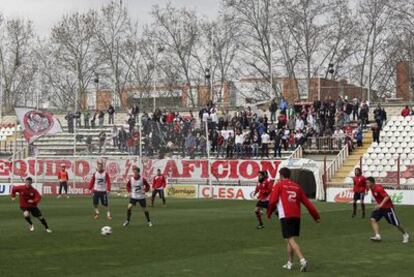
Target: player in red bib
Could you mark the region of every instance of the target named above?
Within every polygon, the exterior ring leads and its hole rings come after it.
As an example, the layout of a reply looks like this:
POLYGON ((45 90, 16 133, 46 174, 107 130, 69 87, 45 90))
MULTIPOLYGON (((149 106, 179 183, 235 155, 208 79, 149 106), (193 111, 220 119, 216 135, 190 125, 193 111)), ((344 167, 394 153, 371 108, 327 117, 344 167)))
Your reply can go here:
POLYGON ((166 204, 165 196, 164 189, 165 189, 167 184, 165 176, 161 174, 161 170, 159 169, 157 169, 157 175, 154 177, 152 185, 152 189, 151 206, 152 208, 154 205, 154 201, 156 197, 157 194, 160 194, 159 195, 162 200, 164 207, 166 204))
POLYGON ((66 166, 67 165, 63 164, 61 165, 61 169, 58 173, 57 177, 59 181, 59 191, 58 198, 61 198, 62 196, 62 190, 64 190, 66 195, 66 198, 69 198, 68 193, 68 184, 69 178, 68 173, 66 170, 66 166))
POLYGON ((47 233, 52 233, 52 230, 50 230, 46 221, 37 205, 41 200, 41 196, 39 192, 32 186, 32 177, 27 177, 25 181, 25 185, 19 186, 13 186, 11 196, 13 201, 15 200, 16 194, 19 194, 19 198, 20 208, 23 212, 24 219, 30 224, 29 230, 33 232, 34 230, 34 226, 30 217, 30 215, 39 219, 39 220, 45 228, 47 233))
POLYGON ((93 197, 93 205, 95 212, 94 219, 98 219, 100 213, 98 207, 100 201, 101 205, 105 207, 107 211, 107 217, 110 221, 113 218, 109 209, 108 196, 111 190, 111 186, 110 177, 108 173, 104 169, 102 161, 97 161, 97 171, 93 174, 89 184, 89 189, 92 193, 93 197))
POLYGON ((288 262, 282 267, 288 270, 291 270, 293 265, 293 255, 296 254, 300 260, 300 271, 307 271, 308 263, 303 255, 298 244, 295 241, 294 237, 299 237, 300 231, 301 203, 304 204, 316 222, 320 223, 320 216, 314 205, 310 202, 302 189, 298 184, 290 180, 291 172, 289 168, 283 168, 279 170, 280 180, 274 187, 270 197, 268 210, 267 211, 268 218, 271 218, 272 213, 277 209, 281 225, 283 238, 287 241, 287 246, 288 262))
POLYGON ((381 241, 381 237, 379 231, 379 225, 378 223, 384 216, 388 223, 395 226, 403 235, 403 243, 408 243, 410 238, 409 234, 405 230, 398 219, 396 214, 394 208, 392 201, 382 185, 375 184, 375 180, 372 176, 367 178, 367 183, 370 189, 371 189, 372 195, 375 199, 377 203, 374 210, 371 215, 370 219, 372 228, 375 234, 371 239, 373 241, 381 241))
POLYGON ((364 199, 365 195, 368 190, 368 188, 366 183, 366 179, 363 175, 362 177, 362 172, 360 168, 355 168, 355 172, 354 170, 355 175, 353 178, 353 183, 354 185, 353 190, 354 194, 353 201, 353 210, 352 217, 356 217, 357 207, 357 202, 359 199, 361 203, 362 215, 363 219, 365 216, 365 208, 364 199))
POLYGON ((257 225, 257 229, 263 229, 264 227, 263 222, 261 216, 263 212, 262 211, 263 209, 267 209, 268 207, 269 201, 269 197, 273 187, 273 182, 268 179, 268 176, 266 171, 260 171, 258 175, 258 183, 255 190, 254 195, 255 196, 258 194, 257 198, 258 200, 256 204, 255 213, 259 224, 257 225))

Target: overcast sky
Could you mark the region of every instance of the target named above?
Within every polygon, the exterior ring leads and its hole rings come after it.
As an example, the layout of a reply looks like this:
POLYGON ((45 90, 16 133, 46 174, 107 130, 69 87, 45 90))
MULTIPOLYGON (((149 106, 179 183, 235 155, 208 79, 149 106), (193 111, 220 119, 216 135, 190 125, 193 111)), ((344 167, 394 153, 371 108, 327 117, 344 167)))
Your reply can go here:
MULTIPOLYGON (((0 11, 5 18, 14 17, 27 18, 34 22, 35 29, 39 35, 43 36, 48 34, 50 29, 59 19, 62 15, 74 11, 84 11, 93 8, 97 8, 107 3, 111 2, 111 0, 0 0, 0 11)), ((196 10, 198 14, 211 17, 216 15, 220 7, 221 0, 122 0, 127 7, 132 18, 138 20, 141 25, 151 21, 149 13, 152 6, 157 4, 162 6, 169 2, 176 6, 185 6, 190 8, 196 10)))

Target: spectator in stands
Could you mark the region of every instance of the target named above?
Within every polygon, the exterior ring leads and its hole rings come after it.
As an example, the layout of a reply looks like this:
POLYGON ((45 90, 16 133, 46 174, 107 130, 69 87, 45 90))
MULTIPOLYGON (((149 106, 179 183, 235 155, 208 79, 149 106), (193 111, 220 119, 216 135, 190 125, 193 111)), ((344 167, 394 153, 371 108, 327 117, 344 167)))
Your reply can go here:
POLYGON ((288 149, 290 134, 291 131, 285 127, 283 129, 282 142, 284 150, 285 151, 289 150, 288 149))
POLYGON ((345 101, 345 114, 344 112, 345 116, 345 122, 348 123, 349 123, 351 119, 351 115, 353 110, 353 105, 351 103, 346 100, 345 101))
POLYGON ((229 132, 228 134, 228 138, 226 140, 226 146, 227 144, 226 151, 226 158, 233 158, 233 154, 235 142, 235 137, 234 139, 233 133, 229 132))
POLYGON ((187 136, 185 139, 185 150, 187 155, 191 157, 190 158, 194 159, 194 155, 196 148, 196 139, 192 133, 193 132, 188 132, 187 136))
POLYGON ((282 129, 277 131, 274 137, 274 155, 275 159, 277 157, 281 158, 282 140, 283 135, 283 131, 282 129))
POLYGON ((87 150, 90 155, 93 151, 92 139, 92 135, 87 135, 86 140, 87 150))
POLYGON ((380 129, 377 123, 375 123, 371 128, 372 131, 373 141, 378 143, 379 145, 380 141, 380 129))
POLYGON ((89 119, 90 121, 90 111, 87 109, 85 109, 83 116, 84 114, 84 124, 85 128, 90 128, 89 119))
POLYGON ((132 114, 136 122, 137 120, 138 122, 138 117, 140 110, 138 105, 135 105, 135 107, 133 107, 132 114))
POLYGON ((291 151, 295 150, 296 143, 295 136, 295 132, 290 132, 289 137, 289 144, 290 150, 293 150, 291 151))
POLYGON ((381 104, 378 104, 378 105, 374 111, 374 118, 376 122, 380 129, 381 131, 383 124, 383 122, 386 121, 386 114, 385 110, 381 107, 381 104))
POLYGON ((116 125, 114 125, 111 131, 111 136, 113 143, 113 145, 115 148, 118 147, 118 129, 116 125))
POLYGON ((288 104, 286 100, 285 100, 283 96, 282 96, 279 102, 279 108, 282 114, 283 112, 285 115, 288 108, 288 104))
POLYGON ((199 150, 201 154, 202 155, 206 155, 207 153, 206 151, 207 147, 206 142, 207 144, 207 140, 203 132, 200 134, 199 134, 197 142, 196 142, 199 150))
POLYGON ((77 128, 81 128, 81 113, 82 112, 78 111, 74 114, 74 117, 76 121, 76 126, 77 128))
POLYGON ((122 152, 126 151, 127 149, 127 137, 128 137, 127 133, 124 128, 125 127, 121 125, 120 129, 118 133, 119 150, 122 152))
POLYGON ((104 119, 105 113, 101 110, 100 112, 99 110, 98 117, 99 127, 102 128, 103 128, 104 123, 104 119))
POLYGON ((220 157, 224 157, 224 137, 221 132, 217 131, 217 158, 220 157))
POLYGON ((413 116, 414 114, 414 105, 411 109, 410 114, 410 116, 413 116))
POLYGON ((251 140, 252 156, 254 157, 258 157, 258 151, 261 139, 257 130, 255 129, 253 132, 252 138, 251 140))
POLYGON ((302 118, 298 115, 296 118, 295 127, 295 131, 298 131, 303 130, 305 125, 304 126, 304 122, 302 118))
POLYGON ((268 133, 264 132, 261 136, 261 142, 262 146, 261 157, 263 158, 265 155, 268 159, 269 156, 268 145, 270 142, 270 137, 268 133))
POLYGON ((345 134, 341 128, 337 127, 333 135, 333 137, 336 143, 338 149, 342 149, 342 146, 344 142, 345 138, 345 134))
POLYGON ((336 111, 338 112, 343 111, 344 102, 342 96, 339 96, 339 97, 336 102, 336 111))
POLYGON ((67 119, 68 131, 70 133, 74 133, 74 116, 73 114, 69 112, 65 117, 66 121, 67 119))
POLYGON ((133 129, 135 126, 136 122, 134 117, 132 116, 130 116, 127 122, 129 126, 129 132, 132 133, 133 129))
POLYGON ((105 131, 101 131, 98 136, 99 142, 99 153, 101 153, 103 147, 103 149, 104 154, 106 150, 105 146, 106 138, 106 133, 105 131))
POLYGON ((114 124, 114 118, 115 110, 113 106, 111 105, 110 104, 107 110, 108 114, 108 122, 109 126, 110 124, 114 124))
POLYGON ((303 144, 303 140, 304 138, 303 134, 301 130, 298 130, 295 135, 295 146, 296 148, 302 145, 303 144))
POLYGON ((359 126, 356 132, 355 139, 356 137, 357 145, 358 147, 362 147, 363 145, 363 133, 362 126, 359 126))
POLYGON ((404 106, 406 107, 401 111, 401 116, 406 117, 410 115, 410 110, 408 106, 404 106))
POLYGON ((241 158, 243 154, 243 150, 244 136, 242 132, 241 131, 237 131, 235 137, 235 144, 236 156, 237 158, 241 158))
POLYGON ((353 121, 359 120, 359 106, 360 106, 359 102, 357 98, 355 98, 353 103, 352 108, 353 121))
POLYGON ((270 119, 272 123, 276 121, 277 104, 275 99, 274 98, 271 102, 269 109, 269 110, 271 114, 270 119))
POLYGON ((134 126, 133 131, 131 134, 131 137, 133 141, 133 145, 134 149, 133 151, 134 155, 139 155, 139 150, 140 136, 140 132, 138 128, 134 126))
POLYGON ((367 125, 369 120, 369 107, 365 100, 361 104, 360 113, 360 117, 362 124, 362 125, 364 129, 367 125))

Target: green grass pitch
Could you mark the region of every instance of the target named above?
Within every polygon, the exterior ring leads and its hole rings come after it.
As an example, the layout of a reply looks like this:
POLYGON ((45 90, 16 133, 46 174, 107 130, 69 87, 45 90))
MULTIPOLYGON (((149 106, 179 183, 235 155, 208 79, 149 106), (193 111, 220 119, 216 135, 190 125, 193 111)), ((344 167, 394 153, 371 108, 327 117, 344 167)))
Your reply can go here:
MULTIPOLYGON (((93 220, 92 215, 91 200, 87 198, 56 199, 44 198, 40 206, 54 232, 48 235, 38 221, 34 220, 36 228, 35 233, 30 233, 18 207, 18 203, 10 201, 9 197, 0 197, 0 277, 17 276, 180 276, 300 276, 297 260, 293 272, 285 272, 281 267, 286 261, 285 244, 281 237, 280 227, 277 220, 265 221, 265 230, 255 230, 256 220, 253 212, 254 202, 214 200, 169 200, 166 208, 158 206, 149 210, 154 224, 151 229, 146 225, 143 213, 137 207, 133 212, 131 223, 127 228, 122 226, 127 202, 125 198, 110 198, 114 218, 111 222, 105 219, 93 220), (110 225, 113 229, 113 236, 100 236, 100 227, 110 225)), ((372 233, 367 219, 351 218, 351 205, 316 203, 322 218, 321 224, 315 224, 308 214, 303 217, 301 235, 298 241, 310 263, 308 275, 313 276, 414 276, 414 243, 402 244, 399 232, 384 221, 381 222, 383 242, 375 243, 368 240, 372 233)), ((414 207, 398 206, 396 210, 401 221, 414 235, 414 207)))

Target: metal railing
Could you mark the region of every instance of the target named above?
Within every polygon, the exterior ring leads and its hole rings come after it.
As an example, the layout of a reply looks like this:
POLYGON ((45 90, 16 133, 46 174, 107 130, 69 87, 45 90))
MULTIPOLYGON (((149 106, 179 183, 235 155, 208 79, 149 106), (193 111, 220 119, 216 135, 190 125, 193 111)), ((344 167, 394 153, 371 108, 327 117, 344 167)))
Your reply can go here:
POLYGON ((348 145, 345 145, 335 158, 324 171, 325 172, 324 176, 325 182, 329 182, 335 174, 342 166, 348 157, 349 156, 349 152, 348 145))
POLYGON ((303 157, 303 149, 301 145, 299 145, 291 154, 287 159, 289 160, 290 159, 299 159, 303 157))

